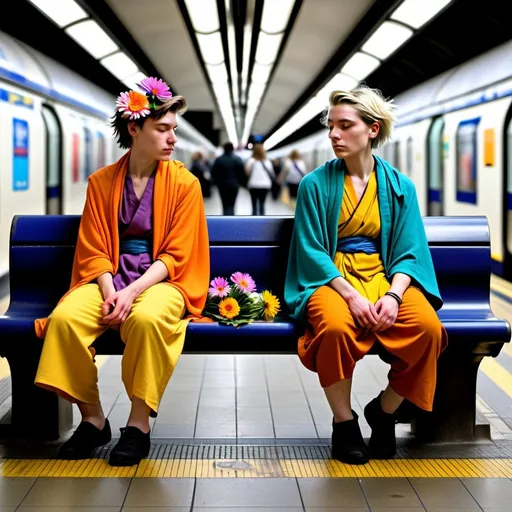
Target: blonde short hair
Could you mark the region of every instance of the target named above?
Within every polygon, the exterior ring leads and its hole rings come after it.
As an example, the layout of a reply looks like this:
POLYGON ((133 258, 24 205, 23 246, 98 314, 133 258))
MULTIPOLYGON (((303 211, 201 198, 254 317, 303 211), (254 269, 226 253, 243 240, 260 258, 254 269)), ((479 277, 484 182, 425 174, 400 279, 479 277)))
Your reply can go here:
MULTIPOLYGON (((379 147, 387 141, 391 139, 392 129, 396 119, 394 113, 395 107, 392 103, 392 100, 386 100, 379 89, 373 89, 366 86, 359 86, 349 91, 336 90, 332 92, 329 97, 329 105, 332 107, 342 104, 348 104, 354 107, 362 119, 368 126, 376 122, 381 126, 378 135, 372 142, 372 147, 379 147)), ((327 125, 327 114, 323 120, 323 124, 327 125)))

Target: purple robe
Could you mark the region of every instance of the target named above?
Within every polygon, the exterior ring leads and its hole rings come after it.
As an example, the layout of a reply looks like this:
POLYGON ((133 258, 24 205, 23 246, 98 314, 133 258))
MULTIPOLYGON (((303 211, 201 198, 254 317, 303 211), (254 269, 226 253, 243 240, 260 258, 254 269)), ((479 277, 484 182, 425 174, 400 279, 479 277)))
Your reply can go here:
MULTIPOLYGON (((119 218, 119 223, 120 239, 127 238, 148 238, 152 248, 152 226, 153 202, 154 172, 149 179, 145 190, 140 200, 137 197, 134 190, 132 180, 129 175, 126 176, 119 218)), ((120 254, 120 258, 118 271, 113 280, 114 288, 118 291, 126 287, 137 279, 146 272, 153 262, 150 253, 143 253, 139 254, 120 254)))

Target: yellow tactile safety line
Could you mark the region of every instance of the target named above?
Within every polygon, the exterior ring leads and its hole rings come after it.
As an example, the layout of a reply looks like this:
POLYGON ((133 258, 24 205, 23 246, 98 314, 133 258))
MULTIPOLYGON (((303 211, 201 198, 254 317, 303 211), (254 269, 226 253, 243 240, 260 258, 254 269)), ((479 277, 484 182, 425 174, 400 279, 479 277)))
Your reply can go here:
POLYGON ((223 478, 227 477, 252 478, 283 478, 287 477, 308 478, 391 478, 421 477, 426 478, 512 478, 512 459, 396 459, 384 461, 375 460, 361 466, 346 465, 331 459, 248 459, 243 461, 202 459, 150 459, 142 461, 137 467, 117 468, 109 466, 107 459, 92 459, 81 461, 7 459, 0 461, 0 477, 71 477, 94 478, 119 477, 151 478, 160 477, 223 478))

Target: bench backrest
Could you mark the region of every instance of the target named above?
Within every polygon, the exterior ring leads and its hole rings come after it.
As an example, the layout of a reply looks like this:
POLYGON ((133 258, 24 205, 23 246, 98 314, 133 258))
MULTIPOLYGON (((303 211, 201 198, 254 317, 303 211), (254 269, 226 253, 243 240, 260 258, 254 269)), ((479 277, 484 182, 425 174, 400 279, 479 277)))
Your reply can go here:
MULTIPOLYGON (((50 311, 69 287, 72 263, 79 224, 81 216, 17 216, 13 219, 10 243, 10 284, 11 302, 21 306, 25 304, 32 309, 50 311)), ((441 318, 485 318, 490 310, 490 246, 489 227, 485 217, 468 217, 427 217, 423 219, 440 288, 445 304, 440 313, 441 318)), ((211 277, 222 276, 228 278, 234 271, 249 272, 255 280, 260 290, 266 287, 282 298, 289 246, 294 220, 292 216, 242 217, 208 216, 208 224, 211 252, 211 277)))

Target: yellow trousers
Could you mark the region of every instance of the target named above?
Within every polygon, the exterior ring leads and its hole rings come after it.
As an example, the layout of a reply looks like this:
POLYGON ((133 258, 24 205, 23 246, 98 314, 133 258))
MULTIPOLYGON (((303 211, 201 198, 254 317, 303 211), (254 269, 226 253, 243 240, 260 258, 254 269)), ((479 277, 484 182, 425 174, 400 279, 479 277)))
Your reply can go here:
MULTIPOLYGON (((120 328, 121 337, 126 346, 122 359, 122 379, 129 398, 135 396, 143 400, 153 411, 157 412, 161 398, 182 352, 188 320, 183 320, 185 309, 184 299, 178 290, 166 283, 158 283, 145 291, 134 301, 131 312, 120 328)), ((90 347, 97 337, 108 328, 99 323, 102 317, 101 307, 103 299, 99 286, 95 284, 87 284, 71 292, 51 313, 36 377, 35 384, 53 391, 73 402, 98 403, 99 398, 97 370, 90 347)))

